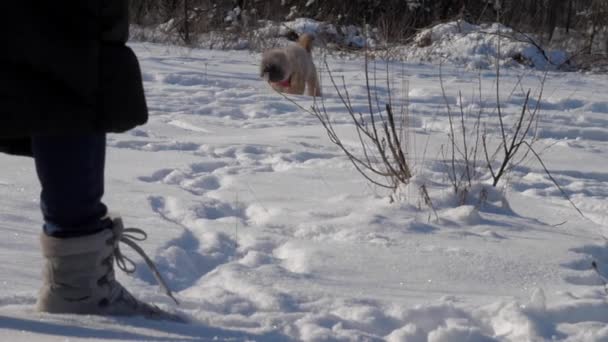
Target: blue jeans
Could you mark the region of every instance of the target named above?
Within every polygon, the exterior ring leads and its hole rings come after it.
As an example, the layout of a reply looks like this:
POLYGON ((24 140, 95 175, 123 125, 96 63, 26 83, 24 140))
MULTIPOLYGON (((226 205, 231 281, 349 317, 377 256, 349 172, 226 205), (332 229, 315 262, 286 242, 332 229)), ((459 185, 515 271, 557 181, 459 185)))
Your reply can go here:
POLYGON ((101 201, 104 191, 104 178, 106 137, 104 133, 78 136, 38 136, 32 137, 32 148, 37 172, 41 187, 41 208, 44 220, 43 230, 47 235, 57 237, 77 237, 96 233, 107 227, 107 220, 101 220, 107 213, 107 208, 101 201))

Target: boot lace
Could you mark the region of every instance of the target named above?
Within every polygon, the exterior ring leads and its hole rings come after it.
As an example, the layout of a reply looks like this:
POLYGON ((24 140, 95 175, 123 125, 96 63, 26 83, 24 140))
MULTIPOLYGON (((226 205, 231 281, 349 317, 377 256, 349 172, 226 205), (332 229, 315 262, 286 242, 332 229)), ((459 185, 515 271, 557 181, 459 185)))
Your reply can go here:
POLYGON ((135 272, 136 268, 135 262, 131 259, 123 254, 119 246, 119 243, 123 243, 128 246, 141 256, 152 273, 160 287, 168 297, 169 297, 178 305, 180 304, 167 285, 167 284, 154 263, 137 243, 147 239, 147 234, 142 229, 136 228, 124 228, 121 218, 117 218, 113 220, 114 222, 114 236, 112 240, 113 248, 113 255, 116 261, 116 265, 127 274, 131 274, 135 272))

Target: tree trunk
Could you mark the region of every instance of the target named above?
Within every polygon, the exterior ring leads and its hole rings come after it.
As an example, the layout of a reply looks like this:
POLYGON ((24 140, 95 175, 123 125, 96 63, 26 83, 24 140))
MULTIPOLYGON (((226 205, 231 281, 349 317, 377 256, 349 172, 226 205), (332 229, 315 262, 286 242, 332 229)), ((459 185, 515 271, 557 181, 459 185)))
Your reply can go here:
POLYGON ((557 4, 548 1, 545 3, 546 7, 546 14, 547 18, 545 24, 545 31, 548 37, 547 39, 547 43, 550 43, 553 37, 553 36, 557 22, 557 11, 560 6, 557 4))
POLYGON ((592 30, 590 35, 589 38, 588 54, 591 54, 593 50, 593 44, 597 30, 597 27, 595 23, 592 23, 592 30))
POLYGON ((190 42, 190 37, 189 16, 189 0, 184 0, 184 42, 186 45, 190 45, 191 41, 190 42))
POLYGON ((573 4, 573 0, 569 0, 567 13, 566 26, 566 34, 568 34, 572 23, 572 14, 573 4))

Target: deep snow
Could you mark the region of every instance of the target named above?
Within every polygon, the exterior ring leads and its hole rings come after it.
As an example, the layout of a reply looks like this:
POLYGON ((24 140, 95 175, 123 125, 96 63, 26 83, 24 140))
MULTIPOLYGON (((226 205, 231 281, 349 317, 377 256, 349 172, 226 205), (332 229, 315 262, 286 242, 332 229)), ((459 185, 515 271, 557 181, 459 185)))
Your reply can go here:
MULTIPOLYGON (((109 137, 106 203, 123 215, 127 225, 145 228, 151 237, 144 244, 182 303, 178 308, 158 290, 143 263, 134 277, 118 277, 141 298, 187 315, 193 321, 189 325, 147 321, 137 318, 108 318, 34 313, 33 309, 42 267, 37 237, 41 224, 36 177, 31 159, 0 155, 0 230, 4 239, 0 240, 0 340, 13 341, 115 340, 122 341, 288 340, 487 341, 608 341, 608 303, 601 278, 592 270, 591 261, 597 261, 601 273, 608 276, 608 254, 604 239, 608 205, 608 100, 605 95, 608 76, 549 72, 545 86, 537 147, 555 178, 586 216, 584 220, 567 202, 532 158, 513 170, 501 188, 510 206, 500 204, 479 210, 471 205, 454 207, 439 150, 447 141, 448 121, 439 82, 439 66, 428 64, 390 64, 395 86, 408 93, 411 131, 409 150, 419 178, 429 186, 441 220, 434 220, 428 208, 418 206, 419 198, 415 189, 404 189, 404 201, 391 204, 382 190, 368 186, 330 141, 316 121, 266 86, 257 75, 259 56, 243 51, 188 50, 176 47, 141 43, 132 45, 140 59, 152 118, 146 126, 109 137)), ((465 108, 479 106, 472 98, 481 78, 485 106, 492 107, 493 71, 473 71, 445 64, 441 70, 450 103, 457 103, 458 89, 465 93, 465 108)), ((537 91, 542 72, 504 68, 501 83, 503 106, 508 116, 518 112, 523 100, 517 85, 537 91)), ((334 76, 344 76, 355 108, 366 108, 362 59, 327 59, 334 76)), ((326 105, 347 141, 356 142, 354 132, 317 55, 323 81, 326 105)), ((488 113, 487 127, 494 136, 497 128, 488 113)), ((294 97, 304 107, 312 104, 310 97, 294 97)))

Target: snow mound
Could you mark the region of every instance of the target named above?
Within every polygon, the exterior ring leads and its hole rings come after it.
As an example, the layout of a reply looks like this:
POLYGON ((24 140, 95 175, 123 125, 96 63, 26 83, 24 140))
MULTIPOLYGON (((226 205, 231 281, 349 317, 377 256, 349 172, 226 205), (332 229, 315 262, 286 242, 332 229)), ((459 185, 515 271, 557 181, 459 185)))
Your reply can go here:
POLYGON ((563 51, 544 51, 538 48, 533 42, 532 37, 519 33, 508 27, 497 23, 492 24, 474 25, 461 20, 440 24, 421 31, 415 36, 412 44, 402 51, 407 60, 412 60, 430 62, 447 62, 473 69, 488 69, 495 66, 496 60, 499 61, 500 66, 512 66, 523 65, 542 70, 553 70, 564 66, 568 58, 567 54, 563 51))
POLYGON ((301 34, 307 33, 317 37, 321 46, 344 46, 359 49, 368 46, 372 48, 378 45, 376 36, 374 30, 366 29, 352 25, 344 26, 336 26, 330 23, 323 22, 308 18, 298 18, 291 21, 278 23, 280 22, 267 21, 265 25, 256 31, 256 36, 265 39, 269 39, 289 36, 290 32, 301 34))

